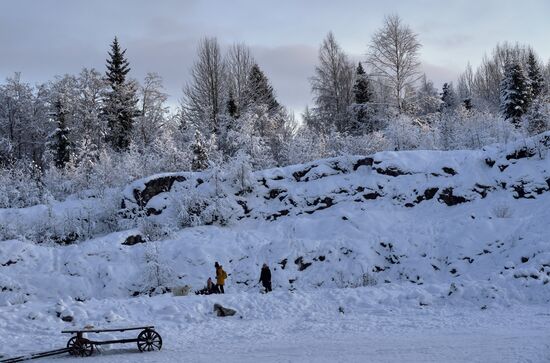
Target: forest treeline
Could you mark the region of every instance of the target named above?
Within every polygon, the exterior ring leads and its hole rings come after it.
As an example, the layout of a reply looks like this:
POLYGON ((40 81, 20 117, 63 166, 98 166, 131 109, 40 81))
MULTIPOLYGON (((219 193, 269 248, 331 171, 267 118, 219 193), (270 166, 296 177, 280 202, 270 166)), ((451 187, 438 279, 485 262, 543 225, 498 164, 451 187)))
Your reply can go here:
POLYGON ((318 61, 310 78, 314 104, 304 110, 300 120, 279 102, 270 81, 246 45, 238 42, 224 50, 215 38, 203 38, 198 45, 194 63, 190 71, 190 81, 184 86, 179 108, 171 112, 161 76, 151 72, 140 82, 131 77, 131 61, 117 38, 111 43, 104 70, 82 68, 81 73, 61 75, 46 83, 34 85, 23 82, 18 72, 0 84, 0 208, 21 207, 63 199, 70 195, 94 196, 108 188, 123 185, 134 179, 159 172, 235 168, 251 170, 305 162, 316 159, 346 154, 366 154, 381 150, 478 148, 492 142, 504 142, 549 130, 550 120, 550 61, 544 62, 530 45, 501 43, 485 56, 475 69, 468 64, 455 82, 449 80, 439 91, 420 69, 421 39, 400 17, 394 15, 385 18, 381 27, 366 41, 365 58, 355 64, 338 43, 333 33, 329 32, 319 47, 318 61))

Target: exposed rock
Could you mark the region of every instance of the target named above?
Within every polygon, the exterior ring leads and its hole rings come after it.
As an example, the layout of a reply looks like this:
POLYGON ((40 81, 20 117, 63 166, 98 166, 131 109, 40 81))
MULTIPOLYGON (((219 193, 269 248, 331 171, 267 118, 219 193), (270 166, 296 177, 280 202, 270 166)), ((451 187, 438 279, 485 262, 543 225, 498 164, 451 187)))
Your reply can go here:
POLYGON ((302 177, 304 177, 309 171, 315 167, 317 167, 317 165, 312 165, 312 166, 300 171, 295 172, 292 174, 296 181, 300 182, 302 177))
POLYGON ((424 196, 426 200, 431 200, 435 195, 439 189, 440 188, 435 187, 433 188, 429 188, 424 191, 424 196))
POLYGON ((377 192, 372 192, 370 193, 364 194, 363 197, 367 200, 374 200, 382 196, 377 192))
POLYGON ((299 271, 303 271, 307 268, 313 263, 309 262, 303 262, 303 257, 300 257, 295 260, 295 264, 298 265, 298 269, 299 271))
POLYGON ((232 316, 236 314, 236 310, 228 308, 226 308, 221 305, 217 303, 215 303, 213 309, 214 313, 219 317, 223 317, 232 316))
POLYGON ((263 197, 268 200, 270 199, 274 199, 282 193, 287 192, 286 190, 280 189, 273 189, 269 191, 268 196, 263 197))
POLYGON ((17 263, 19 261, 12 261, 11 259, 9 260, 5 263, 4 263, 0 265, 6 267, 17 263))
POLYGON ((525 198, 526 199, 535 199, 535 197, 529 192, 525 190, 525 184, 522 180, 520 183, 512 186, 516 194, 514 196, 515 199, 525 198))
POLYGON ((185 181, 185 177, 180 175, 176 176, 165 176, 156 178, 149 181, 145 183, 145 187, 143 190, 135 189, 133 190, 134 197, 138 205, 143 208, 153 197, 163 192, 171 191, 170 190, 175 181, 181 182, 185 181))
POLYGON ((507 161, 508 160, 515 159, 527 158, 536 155, 536 151, 529 148, 524 147, 518 150, 517 150, 513 153, 506 156, 507 161))
POLYGON ((489 167, 493 167, 495 163, 495 160, 494 160, 490 158, 485 158, 485 162, 489 167))
POLYGON ((365 157, 367 158, 360 159, 354 164, 353 169, 355 171, 361 166, 372 166, 373 164, 373 158, 369 157, 365 157))
POLYGON ((481 197, 484 198, 487 196, 488 191, 494 190, 494 187, 484 185, 477 183, 476 183, 474 188, 471 190, 473 191, 479 194, 480 194, 481 197))
POLYGON ((447 167, 443 167, 442 169, 444 172, 453 176, 457 174, 457 173, 453 168, 447 167))
POLYGON ((289 214, 289 210, 282 210, 275 213, 273 214, 268 217, 267 220, 275 220, 282 216, 285 216, 289 214))
POLYGON ((450 187, 445 189, 439 194, 438 201, 443 202, 447 205, 449 206, 453 206, 462 203, 468 202, 469 200, 462 196, 457 196, 453 194, 453 189, 454 188, 450 187))
POLYGON ((134 245, 140 243, 144 243, 146 242, 141 235, 137 234, 139 235, 134 235, 128 236, 122 244, 125 245, 134 245))
POLYGON ((412 173, 402 171, 396 167, 389 167, 385 169, 381 168, 378 168, 376 169, 377 173, 385 175, 387 175, 395 177, 403 175, 409 175, 412 173))
POLYGON ((249 214, 252 211, 248 206, 246 202, 247 201, 241 200, 237 200, 237 203, 242 207, 245 214, 249 214))

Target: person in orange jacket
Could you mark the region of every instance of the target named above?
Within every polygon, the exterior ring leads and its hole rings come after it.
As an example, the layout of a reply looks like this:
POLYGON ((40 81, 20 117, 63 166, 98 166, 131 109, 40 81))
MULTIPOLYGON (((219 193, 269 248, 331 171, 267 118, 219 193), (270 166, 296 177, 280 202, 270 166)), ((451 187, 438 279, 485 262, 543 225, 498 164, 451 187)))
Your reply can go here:
POLYGON ((224 294, 224 287, 225 279, 227 278, 227 274, 223 269, 221 265, 217 262, 215 262, 216 274, 216 278, 217 286, 220 292, 220 293, 224 294))

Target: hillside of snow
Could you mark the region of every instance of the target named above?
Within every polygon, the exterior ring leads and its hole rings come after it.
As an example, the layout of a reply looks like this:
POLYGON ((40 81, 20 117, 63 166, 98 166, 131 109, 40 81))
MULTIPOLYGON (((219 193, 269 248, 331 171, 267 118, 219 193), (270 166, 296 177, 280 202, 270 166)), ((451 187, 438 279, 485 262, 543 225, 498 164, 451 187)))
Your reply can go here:
MULTIPOLYGON (((200 353, 211 348, 222 361, 279 361, 280 353, 290 351, 287 361, 365 361, 362 355, 341 355, 340 349, 354 349, 382 361, 466 361, 543 361, 550 357, 550 239, 547 226, 550 221, 550 132, 512 144, 488 146, 482 150, 383 152, 368 156, 347 156, 251 173, 244 164, 231 170, 161 174, 138 180, 122 190, 81 200, 75 198, 47 206, 0 210, 0 355, 6 356, 64 345, 66 340, 58 331, 68 327, 154 324, 166 335, 164 352, 142 357, 154 361, 170 361, 187 349, 198 351, 188 357, 200 361, 211 361, 212 356, 200 353), (198 291, 214 273, 213 263, 218 260, 229 274, 225 296, 171 296, 172 287, 187 285, 198 291), (260 296, 257 284, 261 265, 266 261, 272 268, 274 293, 260 296), (238 309, 239 317, 221 320, 211 312, 214 301, 238 309), (210 347, 217 340, 212 335, 222 335, 229 356, 210 347), (328 350, 325 357, 313 354, 325 341, 328 350), (275 349, 264 351, 254 341, 263 344, 275 341, 275 349), (376 342, 382 351, 360 345, 359 341, 376 342), (478 336, 488 336, 487 346, 476 343, 478 336), (313 359, 294 359, 302 353, 313 359), (246 357, 236 347, 252 352, 246 357), (40 341, 33 348, 28 341, 40 341), (302 342, 303 350, 292 342, 302 342), (429 336, 435 344, 421 338, 429 336)), ((102 361, 135 361, 114 345, 101 356, 102 361)))

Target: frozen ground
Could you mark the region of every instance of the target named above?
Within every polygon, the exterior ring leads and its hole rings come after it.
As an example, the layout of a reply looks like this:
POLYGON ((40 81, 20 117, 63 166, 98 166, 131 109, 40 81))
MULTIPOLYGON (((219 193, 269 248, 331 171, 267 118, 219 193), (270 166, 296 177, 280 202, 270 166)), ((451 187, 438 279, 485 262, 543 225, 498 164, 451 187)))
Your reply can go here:
MULTIPOLYGON (((65 356, 43 360, 53 362, 68 362, 86 360, 99 362, 360 362, 550 362, 550 308, 541 305, 500 307, 483 310, 473 306, 451 307, 440 305, 428 307, 413 306, 409 301, 395 306, 380 302, 396 293, 397 288, 375 287, 367 288, 313 291, 309 292, 276 292, 272 294, 240 293, 211 297, 198 296, 180 297, 162 296, 124 300, 98 300, 81 304, 80 308, 89 311, 89 321, 102 321, 106 315, 112 319, 109 326, 121 326, 154 322, 165 343, 161 352, 139 353, 133 344, 105 347, 91 358, 73 358, 65 356), (210 313, 214 301, 238 309, 239 317, 219 318, 210 313)), ((58 333, 64 326, 62 322, 52 319, 46 324, 42 321, 14 321, 5 317, 29 314, 37 308, 35 303, 28 306, 13 306, 4 310, 1 319, 3 348, 10 344, 10 351, 19 352, 63 346, 68 338, 58 333), (7 324, 14 333, 8 338, 7 324)))

